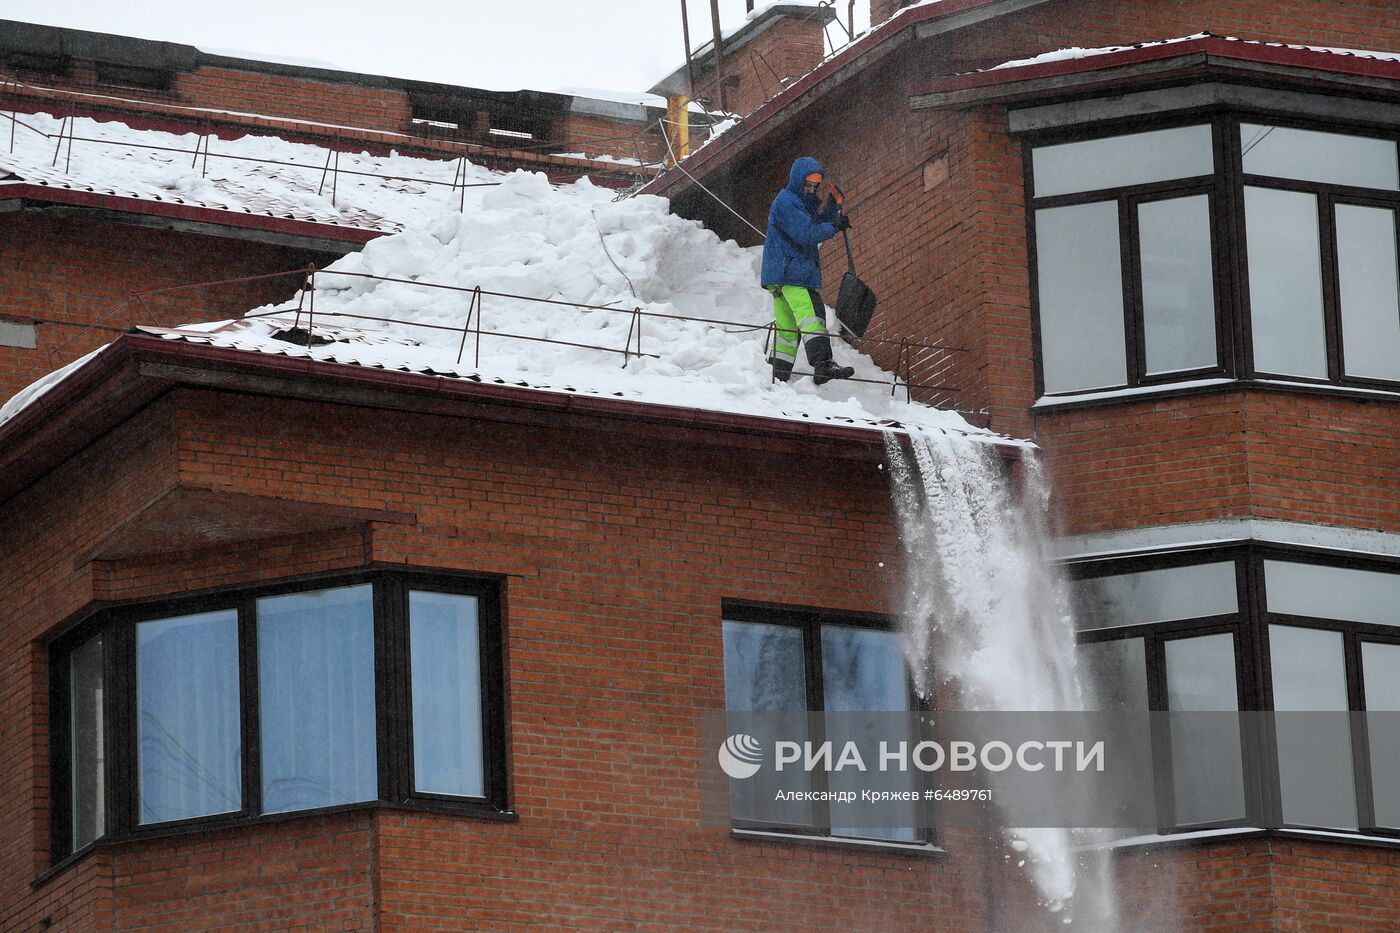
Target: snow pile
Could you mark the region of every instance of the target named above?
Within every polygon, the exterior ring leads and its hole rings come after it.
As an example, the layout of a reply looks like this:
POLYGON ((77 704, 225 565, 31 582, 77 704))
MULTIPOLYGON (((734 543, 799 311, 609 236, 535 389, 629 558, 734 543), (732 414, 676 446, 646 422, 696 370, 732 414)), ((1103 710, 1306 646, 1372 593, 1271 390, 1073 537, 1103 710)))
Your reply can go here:
MULTIPOLYGON (((614 193, 583 180, 567 186, 551 185, 542 173, 492 174, 497 186, 467 189, 465 211, 436 199, 421 202, 415 228, 376 240, 317 274, 314 292, 282 305, 254 309, 244 321, 198 324, 162 333, 167 337, 261 352, 505 384, 543 391, 587 393, 689 408, 871 427, 917 425, 1002 439, 969 426, 958 414, 906 401, 891 391, 892 376, 836 339, 836 357, 872 383, 832 382, 818 388, 809 377, 773 384, 764 357, 771 298, 757 286, 760 251, 721 240, 699 224, 670 214, 665 199, 644 196, 615 202, 614 193), (313 323, 314 346, 286 335, 301 305, 301 330, 313 323)), ((0 414, 8 418, 58 380, 56 374, 20 394, 0 414)))

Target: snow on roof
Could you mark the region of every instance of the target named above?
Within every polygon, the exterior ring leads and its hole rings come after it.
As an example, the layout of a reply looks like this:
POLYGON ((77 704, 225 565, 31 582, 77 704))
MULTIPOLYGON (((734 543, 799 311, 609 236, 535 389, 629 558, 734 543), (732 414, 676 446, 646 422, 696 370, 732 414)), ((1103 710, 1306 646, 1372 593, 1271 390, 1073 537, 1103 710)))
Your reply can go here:
POLYGON ((1080 59, 1140 49, 1153 48, 1193 41, 1211 39, 1241 43, 1245 45, 1287 49, 1382 61, 1400 61, 1400 53, 1379 51, 1280 43, 1226 36, 1219 36, 1206 32, 1186 36, 1150 41, 1128 45, 1086 48, 1073 47, 1044 53, 1033 57, 1005 62, 982 71, 990 71, 1018 68, 1053 62, 1080 59))
MULTIPOLYGON (((529 391, 586 393, 657 404, 792 420, 881 428, 904 425, 962 432, 1001 442, 998 436, 971 426, 959 414, 894 397, 891 375, 836 339, 836 356, 872 383, 834 382, 818 387, 808 378, 772 384, 764 353, 771 298, 757 286, 760 251, 721 240, 697 222, 671 215, 664 199, 644 196, 623 200, 585 180, 566 186, 553 185, 540 173, 493 174, 500 185, 467 190, 466 210, 427 197, 406 231, 377 239, 316 274, 315 291, 287 304, 254 309, 244 319, 146 332, 169 339, 367 367, 502 384, 529 391), (288 334, 301 301, 300 333, 288 334)), ((0 409, 2 423, 62 380, 66 373, 49 375, 0 409)))
MULTIPOLYGON (((248 135, 235 140, 134 129, 121 122, 101 122, 85 118, 68 121, 43 113, 20 116, 12 151, 0 151, 0 198, 6 185, 29 184, 393 233, 436 213, 443 204, 461 198, 452 188, 459 161, 340 153, 335 174, 328 173, 328 151, 322 147, 289 142, 274 136, 248 135), (76 138, 71 143, 56 140, 66 132, 76 138)), ((491 183, 497 180, 488 169, 469 166, 467 184, 491 183)))

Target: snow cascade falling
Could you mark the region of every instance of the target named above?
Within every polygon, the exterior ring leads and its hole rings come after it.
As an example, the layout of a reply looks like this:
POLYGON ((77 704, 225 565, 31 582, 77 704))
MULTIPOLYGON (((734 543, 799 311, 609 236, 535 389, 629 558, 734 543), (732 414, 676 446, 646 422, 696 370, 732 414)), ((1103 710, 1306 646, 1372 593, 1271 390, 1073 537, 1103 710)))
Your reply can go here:
MULTIPOLYGON (((1023 476, 1018 496, 1013 496, 1002 459, 987 444, 963 435, 913 428, 908 433, 911 450, 905 451, 896 432, 884 434, 900 531, 908 566, 905 620, 907 659, 919 694, 931 696, 935 668, 939 682, 951 685, 959 708, 975 711, 1068 711, 1084 709, 1084 696, 1076 671, 1075 637, 1066 588, 1043 550, 1048 539, 1048 484, 1038 461, 1028 452, 1021 458, 1023 476)), ((1116 912, 1102 857, 1075 852, 1076 835, 1064 828, 1004 829, 1008 845, 1018 853, 1046 908, 1077 929, 1116 930, 1116 912)))

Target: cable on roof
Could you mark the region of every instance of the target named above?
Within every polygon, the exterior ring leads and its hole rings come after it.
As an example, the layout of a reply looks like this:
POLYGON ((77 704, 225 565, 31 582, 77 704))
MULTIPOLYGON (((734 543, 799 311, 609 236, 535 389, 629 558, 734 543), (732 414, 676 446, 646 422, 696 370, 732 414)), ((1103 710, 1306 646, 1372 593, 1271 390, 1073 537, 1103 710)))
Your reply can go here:
POLYGON ((758 234, 761 239, 766 239, 766 234, 716 194, 708 188, 697 178, 683 166, 681 160, 677 158, 671 145, 668 133, 662 133, 663 137, 666 141, 668 151, 671 155, 674 167, 688 177, 694 184, 737 217, 758 234))

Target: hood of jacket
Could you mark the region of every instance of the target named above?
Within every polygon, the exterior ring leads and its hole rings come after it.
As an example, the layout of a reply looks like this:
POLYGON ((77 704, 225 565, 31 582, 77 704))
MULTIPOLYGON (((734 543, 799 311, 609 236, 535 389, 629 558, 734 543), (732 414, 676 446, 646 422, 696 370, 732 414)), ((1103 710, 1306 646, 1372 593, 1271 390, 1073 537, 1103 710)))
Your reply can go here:
POLYGON ((823 168, 815 158, 807 156, 796 158, 790 170, 787 189, 800 196, 804 195, 804 184, 806 176, 815 172, 824 174, 823 168))

